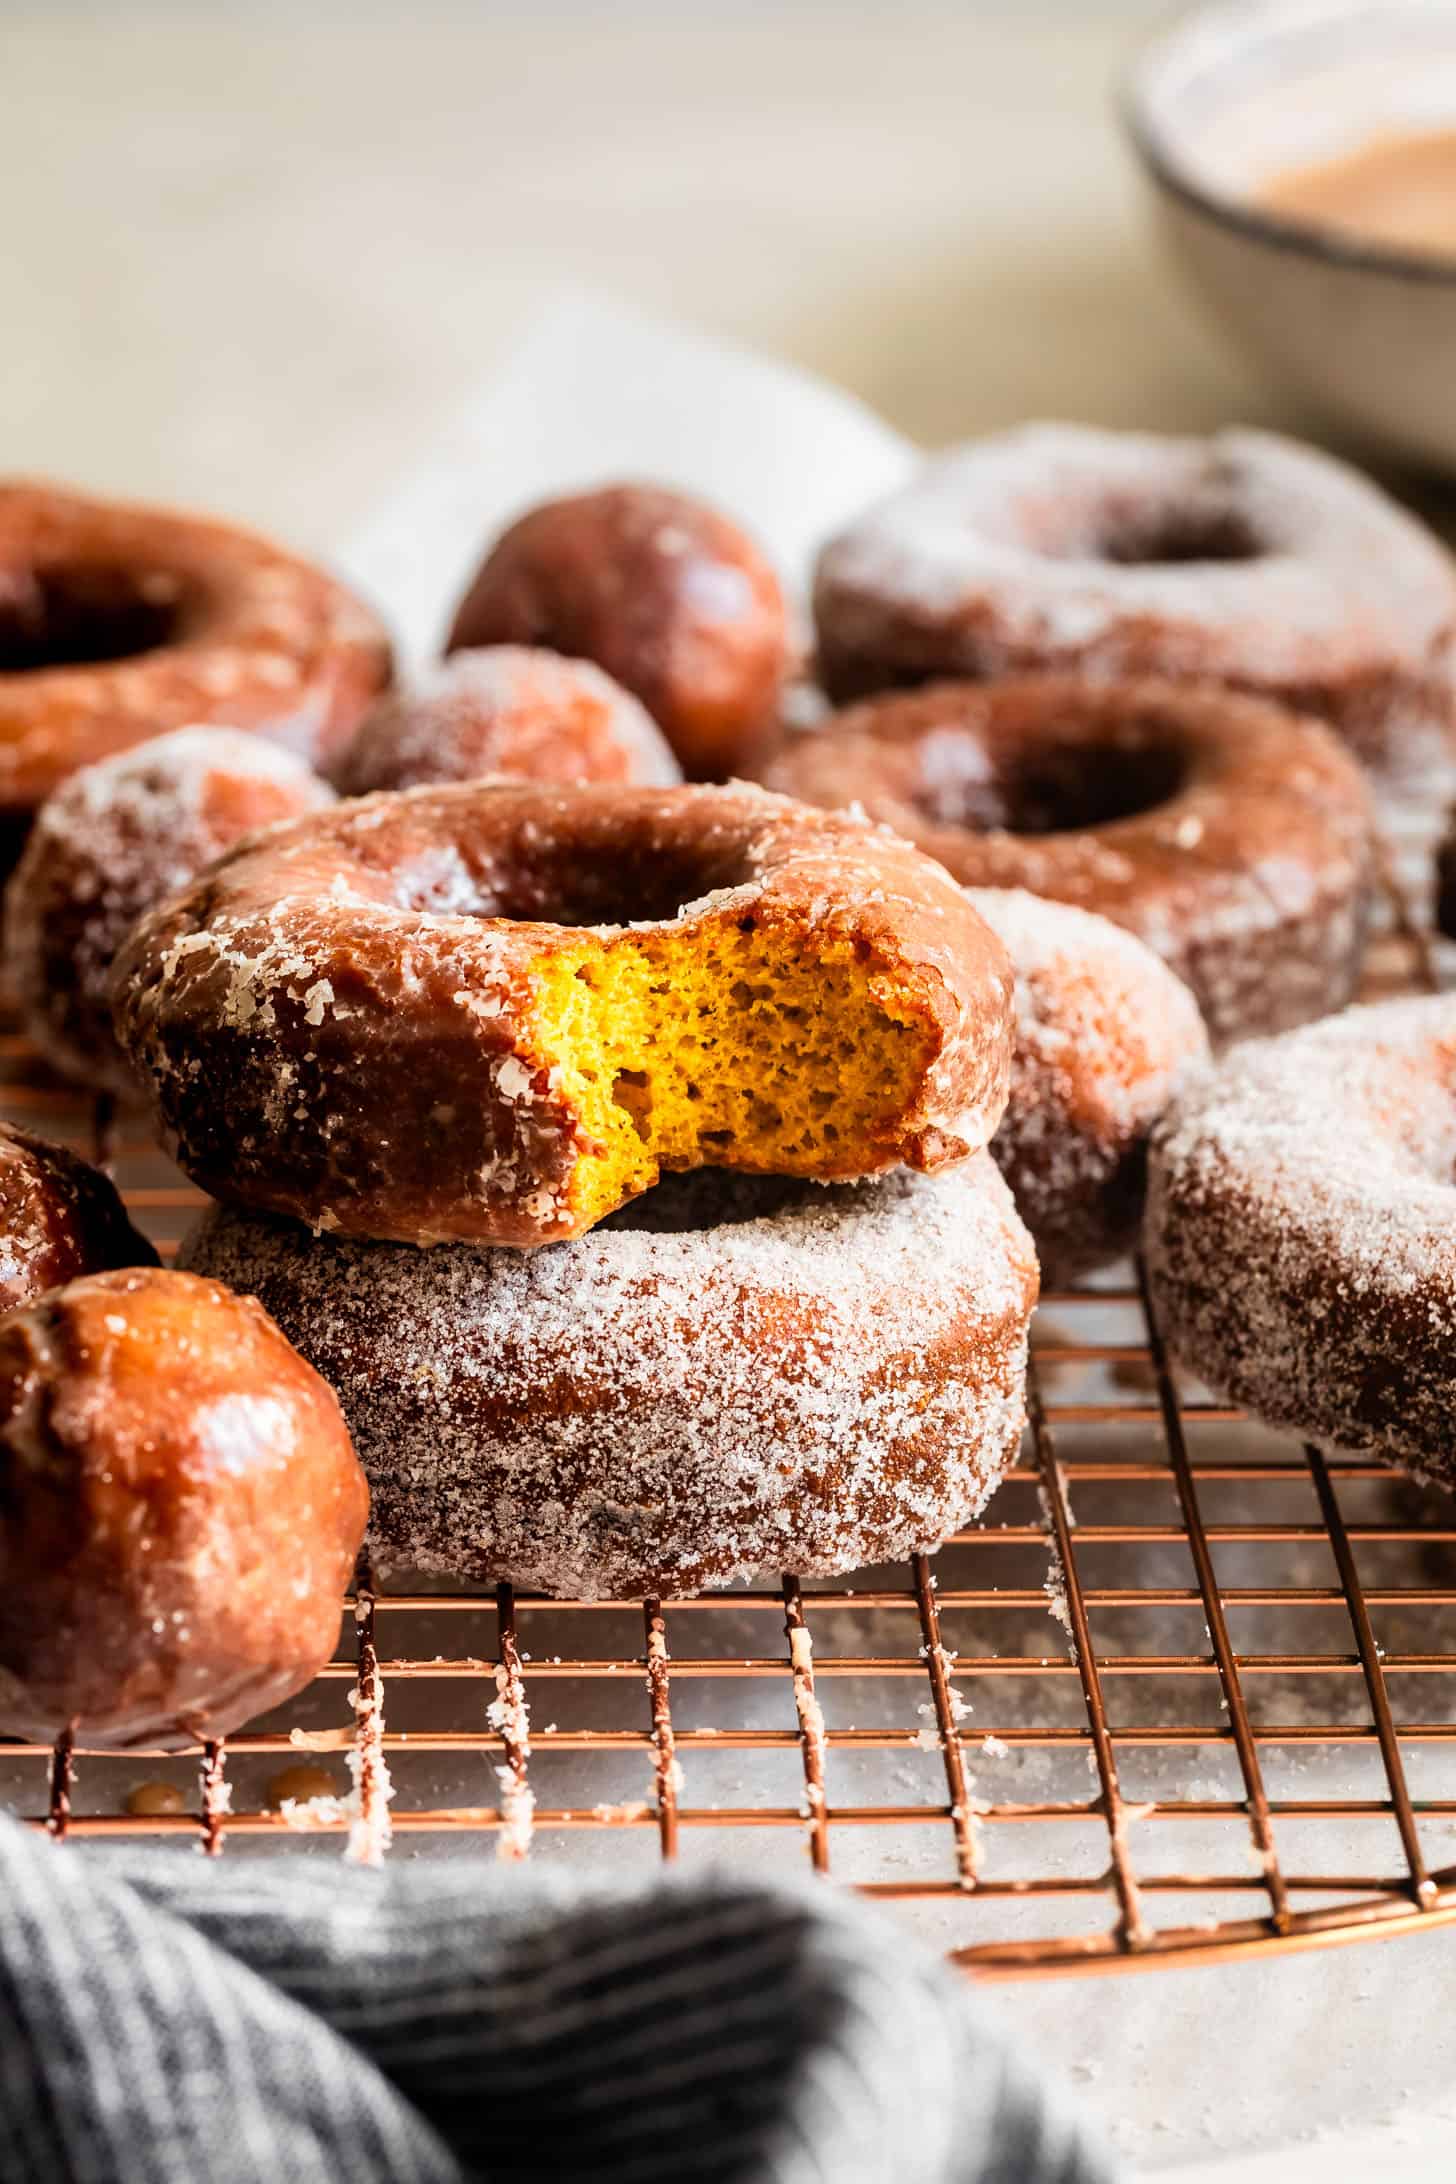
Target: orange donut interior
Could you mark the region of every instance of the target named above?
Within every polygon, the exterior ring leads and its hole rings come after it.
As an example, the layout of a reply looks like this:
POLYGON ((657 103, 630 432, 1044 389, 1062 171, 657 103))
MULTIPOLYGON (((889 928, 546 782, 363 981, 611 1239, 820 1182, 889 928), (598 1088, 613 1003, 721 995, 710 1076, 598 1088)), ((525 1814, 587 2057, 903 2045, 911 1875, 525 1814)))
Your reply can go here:
POLYGON ((535 963, 533 1029, 541 1066, 556 1071, 598 1148, 578 1164, 571 1210, 590 1222, 652 1185, 661 1170, 713 1165, 824 1178, 862 1174, 874 1166, 875 1140, 901 1122, 935 1050, 936 1036, 902 981, 873 967, 854 940, 767 928, 750 919, 582 936, 535 963))

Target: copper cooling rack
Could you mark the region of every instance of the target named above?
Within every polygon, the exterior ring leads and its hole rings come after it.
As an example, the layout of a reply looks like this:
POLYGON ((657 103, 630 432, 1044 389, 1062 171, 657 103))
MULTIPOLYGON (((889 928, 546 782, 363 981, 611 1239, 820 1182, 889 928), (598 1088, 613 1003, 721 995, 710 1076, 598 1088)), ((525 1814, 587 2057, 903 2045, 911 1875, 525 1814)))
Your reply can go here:
MULTIPOLYGON (((1369 1463, 1336 1459, 1255 1428, 1172 1370, 1131 1269, 1107 1286, 1045 1298, 1035 1329, 1030 1428, 1022 1460, 981 1521, 931 1556, 843 1580, 619 1605, 362 1589, 345 1611, 338 1659, 289 1709, 192 1758, 0 1746, 0 1800, 61 1836, 164 1835, 242 1854, 261 1843, 364 1858, 494 1845, 497 1856, 574 1864, 713 1858, 768 1875, 806 1866, 905 1904, 958 1960, 991 1977, 1108 1970, 1314 1946, 1456 1920, 1456 1519, 1451 1502, 1369 1463), (140 1784, 179 1810, 130 1810, 140 1784), (304 1763, 320 1780, 278 1779, 304 1763)), ((0 1111, 109 1160, 134 1213, 168 1255, 201 1201, 146 1143, 138 1126, 49 1081, 14 1031, 0 1036, 0 1111)), ((1393 891, 1371 990, 1430 983, 1430 949, 1393 891)))

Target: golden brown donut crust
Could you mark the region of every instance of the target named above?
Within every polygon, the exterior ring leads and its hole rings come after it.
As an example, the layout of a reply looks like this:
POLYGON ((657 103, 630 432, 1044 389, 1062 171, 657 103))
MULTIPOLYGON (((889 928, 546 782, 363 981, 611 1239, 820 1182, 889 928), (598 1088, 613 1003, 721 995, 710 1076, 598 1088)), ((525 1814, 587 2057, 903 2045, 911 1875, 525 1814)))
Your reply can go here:
POLYGON ((651 485, 623 484, 544 504, 514 522, 491 549, 457 609, 446 650, 506 643, 533 645, 594 661, 642 701, 661 726, 689 779, 719 779, 743 770, 772 734, 790 655, 786 610, 776 574, 752 541, 726 517, 687 496, 651 485))
POLYGON ((219 1197, 347 1233, 414 1242, 540 1243, 579 1233, 667 1166, 731 1165, 836 1177, 947 1165, 983 1147, 1004 1108, 1009 1061, 1010 967, 1003 950, 948 876, 908 846, 843 816, 810 811, 750 786, 648 790, 490 783, 380 795, 313 816, 236 851, 138 927, 116 964, 117 1029, 185 1170, 219 1197), (673 1053, 652 1049, 658 1023, 672 1023, 673 1053), (570 1032, 565 1011, 604 1011, 570 1032), (731 1069, 730 1035, 754 1059, 731 1069), (619 1006, 613 976, 639 981, 619 1006))
POLYGON ((1216 687, 1045 676, 994 684, 944 683, 864 702, 784 747, 761 770, 770 786, 822 806, 854 805, 903 834, 969 887, 1019 888, 1104 915, 1140 936, 1192 989, 1215 1041, 1286 1028, 1344 1005, 1357 983, 1375 883, 1374 822, 1370 794, 1359 766, 1321 723, 1216 687))
POLYGON ((257 1304, 190 1274, 146 1269, 77 1279, 0 1322, 0 1733, 48 1741, 69 1727, 83 1745, 181 1744, 222 1735, 302 1689, 335 1651, 341 1607, 367 1519, 368 1490, 334 1397, 257 1304))
POLYGON ((156 1265, 153 1246, 132 1227, 119 1194, 107 1176, 67 1148, 12 1125, 0 1124, 0 1313, 10 1311, 48 1290, 80 1276, 112 1269, 156 1265))
POLYGON ((377 619, 333 577, 243 529, 202 516, 91 498, 43 483, 0 483, 0 813, 33 809, 70 771, 170 728, 207 722, 255 730, 321 764, 341 745, 390 676, 390 645, 377 619))

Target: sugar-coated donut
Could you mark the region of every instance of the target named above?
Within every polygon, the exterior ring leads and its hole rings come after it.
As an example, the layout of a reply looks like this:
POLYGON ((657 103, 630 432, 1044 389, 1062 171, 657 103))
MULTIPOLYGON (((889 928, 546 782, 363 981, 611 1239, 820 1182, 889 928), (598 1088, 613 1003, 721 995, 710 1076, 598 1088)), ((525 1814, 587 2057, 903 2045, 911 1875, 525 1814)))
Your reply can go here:
POLYGON ((209 721, 257 731, 321 764, 345 740, 390 675, 389 644, 378 621, 332 577, 248 532, 207 518, 88 498, 48 484, 0 483, 0 814, 31 810, 77 767, 177 726, 209 721))
POLYGON ((533 1244, 578 1234, 669 1169, 709 1165, 833 1178, 870 1174, 900 1163, 934 1170, 985 1146, 1005 1105, 1012 976, 1004 952, 952 880, 910 847, 840 815, 816 813, 752 787, 649 789, 489 783, 384 794, 303 819, 231 854, 136 929, 116 963, 117 1030, 189 1175, 220 1198, 349 1233, 423 1244, 452 1240, 533 1244))
POLYGON ((69 1149, 13 1125, 0 1123, 0 1313, 7 1312, 52 1288, 83 1275, 111 1269, 155 1265, 157 1256, 151 1244, 132 1227, 121 1198, 108 1177, 69 1149))
POLYGON ((1019 888, 1107 916, 1141 937, 1193 991, 1215 1041, 1288 1027, 1344 1005, 1356 988, 1376 882, 1374 822, 1369 791, 1356 761, 1320 723, 1217 687, 1046 676, 989 684, 947 683, 867 701, 785 746, 762 770, 771 786, 821 806, 857 806, 913 841, 968 886, 1019 888))
POLYGON ((682 1592, 776 1568, 826 1575, 927 1547, 979 1510, 1015 1455, 1022 1430, 1027 1323, 1038 1290, 1034 1252, 995 1166, 983 1156, 944 1176, 829 1187, 706 1171, 670 1179, 583 1239, 531 1254, 449 1247, 433 1253, 312 1238, 293 1224, 215 1209, 184 1244, 184 1263, 257 1295, 337 1391, 370 1477, 375 1566, 417 1569, 583 1598, 682 1592))
POLYGON ((255 1303, 190 1274, 151 1269, 83 1277, 0 1320, 0 1734, 49 1741, 69 1727, 83 1745, 177 1744, 220 1736, 299 1691, 334 1653, 342 1604, 366 1523, 368 1491, 334 1396, 255 1303))
POLYGON ((1153 1135, 1145 1252, 1155 1308, 1175 1353, 1216 1392, 1314 1441, 1364 1452, 1456 1484, 1456 995, 1362 1006, 1299 1032, 1242 1047, 1188 1085, 1153 1135))
POLYGON ((26 1028, 44 1058, 62 1073, 93 1085, 134 1094, 135 1082, 114 1041, 109 995, 112 964, 118 947, 137 920, 245 834, 332 801, 332 793, 299 756, 259 738, 226 728, 182 728, 134 746, 72 774, 42 805, 4 895, 4 960, 26 1028))
POLYGON ((1456 715, 1456 577, 1441 544, 1368 479, 1325 453, 1273 434, 1232 429, 1202 441, 1057 424, 1029 426, 939 455, 899 493, 855 521, 823 550, 814 584, 821 673, 839 698, 946 676, 986 677, 1046 669, 1210 679, 1280 700, 1330 721, 1368 765, 1402 791, 1451 776, 1456 715))
POLYGON ((516 521, 494 544, 456 611, 447 650, 505 643, 539 646, 596 662, 648 707, 690 778, 721 778, 742 770, 773 731, 790 658, 788 620, 778 578, 756 545, 730 519, 690 497, 656 486, 626 483, 543 504, 516 521))
POLYGON ((1186 987, 1134 936, 1103 918, 1019 891, 971 890, 970 901, 1007 948, 1015 975, 1016 1008, 1009 1101, 991 1148, 1035 1243, 1045 1287, 1064 1287, 1128 1251, 1136 1241, 1143 1206, 1148 1135, 1187 1069, 1207 1055, 1207 1038, 1196 1003, 1186 987))
POLYGON ((682 773, 664 736, 645 707, 594 663, 524 646, 502 644, 457 652, 430 670, 410 689, 385 696, 361 724, 335 770, 335 782, 346 796, 497 776, 552 782, 597 781, 662 786, 678 783, 682 773))

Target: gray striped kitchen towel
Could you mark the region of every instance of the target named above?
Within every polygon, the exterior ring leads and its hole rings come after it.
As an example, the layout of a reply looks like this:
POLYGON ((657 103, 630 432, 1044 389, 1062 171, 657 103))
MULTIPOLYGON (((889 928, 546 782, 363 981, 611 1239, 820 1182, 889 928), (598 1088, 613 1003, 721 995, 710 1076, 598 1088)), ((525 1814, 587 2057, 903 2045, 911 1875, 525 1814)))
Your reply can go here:
POLYGON ((889 1924, 830 1889, 663 1877, 609 1887, 452 1859, 375 1874, 312 1855, 211 1862, 173 1851, 130 1854, 51 1842, 0 1819, 0 2178, 100 2184, 293 2184, 293 2180, 644 2184, 699 2178, 749 2184, 1103 2184, 1114 2173, 1082 2129, 1017 2057, 969 1985, 889 1924))

